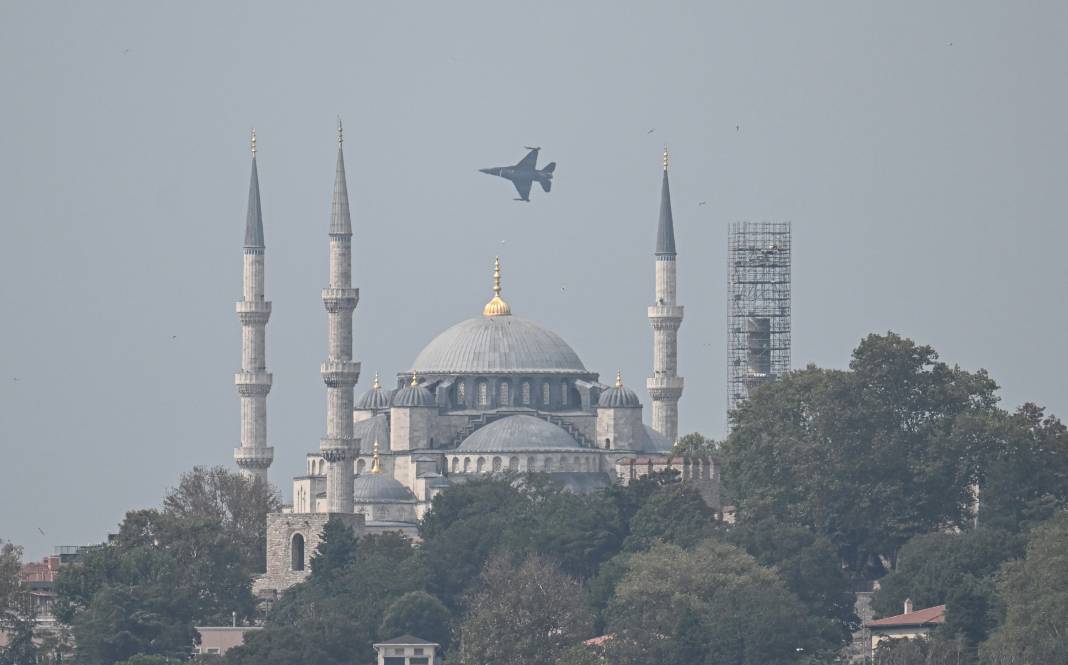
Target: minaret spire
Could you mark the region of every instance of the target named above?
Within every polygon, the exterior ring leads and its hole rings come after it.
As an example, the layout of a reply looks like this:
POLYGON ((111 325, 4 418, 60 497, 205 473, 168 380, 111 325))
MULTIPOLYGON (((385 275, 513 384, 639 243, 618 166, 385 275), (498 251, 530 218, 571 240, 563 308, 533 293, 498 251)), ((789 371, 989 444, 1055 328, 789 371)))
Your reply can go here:
POLYGON ((338 151, 329 235, 330 240, 329 285, 321 294, 328 316, 328 359, 321 365, 321 374, 327 389, 327 431, 320 443, 320 452, 327 463, 326 494, 327 512, 352 513, 354 509, 353 494, 353 456, 358 452, 353 435, 353 388, 359 377, 360 363, 353 361, 353 311, 358 303, 359 291, 352 287, 351 224, 343 155, 343 136, 340 118, 338 124, 338 151))
POLYGON ((668 169, 669 155, 666 147, 663 153, 663 174, 655 253, 655 304, 648 308, 648 316, 654 330, 654 375, 647 380, 647 388, 652 404, 652 427, 673 442, 678 439, 678 403, 683 390, 683 379, 677 376, 677 333, 683 318, 683 307, 676 304, 676 246, 670 196, 668 169))
POLYGON ((241 425, 240 446, 234 450, 235 461, 245 476, 267 479, 267 471, 273 460, 273 448, 266 446, 266 397, 272 386, 272 375, 266 371, 265 354, 265 328, 271 314, 271 303, 264 298, 264 257, 265 251, 256 154, 256 134, 253 128, 251 136, 252 163, 243 255, 243 298, 235 304, 242 328, 242 358, 241 369, 235 376, 235 382, 241 401, 241 425))

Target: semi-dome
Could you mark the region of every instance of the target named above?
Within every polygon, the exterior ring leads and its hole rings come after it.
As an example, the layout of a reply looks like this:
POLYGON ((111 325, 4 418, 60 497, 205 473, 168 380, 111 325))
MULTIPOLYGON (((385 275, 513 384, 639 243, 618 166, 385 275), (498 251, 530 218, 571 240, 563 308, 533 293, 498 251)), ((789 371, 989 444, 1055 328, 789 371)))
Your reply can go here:
POLYGON ((365 455, 370 451, 370 446, 374 443, 383 442, 387 450, 390 439, 389 421, 386 414, 381 413, 371 417, 355 422, 353 426, 353 438, 360 442, 361 449, 365 455))
POLYGON ((463 321, 442 332, 420 352, 413 363, 412 369, 422 374, 544 373, 587 373, 586 369, 576 353, 560 336, 528 320, 511 316, 483 316, 463 321))
POLYGON ((360 396, 353 407, 358 410, 377 410, 389 408, 391 404, 391 392, 381 388, 378 375, 376 373, 372 388, 360 396))
POLYGON ((436 406, 436 400, 433 394, 427 389, 418 383, 417 376, 413 373, 412 379, 409 385, 396 392, 393 397, 392 404, 395 407, 432 407, 436 406))
POLYGON ((563 429, 542 419, 527 415, 513 415, 493 422, 482 427, 466 438, 457 449, 458 452, 504 452, 552 450, 569 450, 582 449, 572 437, 563 429))
POLYGON ((378 472, 366 472, 356 477, 353 482, 354 492, 354 502, 359 503, 391 502, 406 501, 413 501, 417 498, 407 487, 386 473, 378 472))
POLYGON ((614 386, 601 393, 598 402, 598 407, 605 408, 634 408, 642 406, 636 393, 623 385, 622 382, 621 373, 617 372, 616 382, 614 386))

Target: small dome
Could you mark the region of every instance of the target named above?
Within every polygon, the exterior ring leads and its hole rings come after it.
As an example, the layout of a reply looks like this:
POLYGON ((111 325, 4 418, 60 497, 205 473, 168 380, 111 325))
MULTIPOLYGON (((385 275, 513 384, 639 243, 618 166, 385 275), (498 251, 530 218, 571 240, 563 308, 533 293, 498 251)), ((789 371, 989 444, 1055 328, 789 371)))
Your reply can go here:
POLYGON ((382 473, 366 472, 354 478, 354 502, 359 503, 398 502, 415 501, 415 496, 409 489, 389 475, 382 473))
POLYGON ((413 374, 410 385, 401 389, 394 394, 392 406, 397 407, 436 407, 436 402, 435 395, 418 383, 417 377, 413 374))
POLYGON ((615 385, 602 393, 598 401, 598 407, 603 408, 634 408, 642 406, 636 393, 622 385, 621 373, 617 372, 616 382, 615 385))
POLYGON ((565 430, 542 419, 527 415, 514 415, 493 422, 482 427, 466 438, 456 450, 460 452, 502 452, 533 451, 549 449, 584 450, 565 430))
POLYGON ((378 375, 376 374, 372 388, 361 395, 356 402, 354 408, 358 410, 377 410, 389 408, 391 404, 391 392, 382 389, 379 383, 378 375))

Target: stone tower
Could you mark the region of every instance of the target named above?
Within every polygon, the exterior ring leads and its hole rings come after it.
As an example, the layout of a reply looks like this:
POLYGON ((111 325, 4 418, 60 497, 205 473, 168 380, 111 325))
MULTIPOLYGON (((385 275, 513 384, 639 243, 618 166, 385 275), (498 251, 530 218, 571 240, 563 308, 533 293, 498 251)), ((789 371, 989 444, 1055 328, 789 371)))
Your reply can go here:
POLYGON ((655 304, 648 308, 648 315, 654 331, 654 375, 647 380, 647 388, 652 404, 652 427, 674 442, 678 439, 678 402, 683 391, 683 379, 677 375, 677 332, 684 316, 683 307, 676 304, 676 251, 670 198, 668 174, 668 153, 665 148, 663 155, 663 176, 660 208, 655 255, 655 304))
POLYGON ((234 452, 234 458, 243 475, 265 479, 273 458, 273 448, 266 445, 266 398, 272 386, 272 375, 266 371, 265 354, 265 328, 271 313, 271 303, 265 300, 264 275, 264 259, 265 249, 256 158, 256 136, 253 128, 251 140, 252 165, 243 254, 243 298, 235 304, 242 328, 242 359, 240 371, 235 374, 235 381, 241 404, 241 422, 240 445, 234 452))
POLYGON ((329 285, 321 294, 328 317, 328 358, 321 366, 321 375, 327 388, 327 431, 320 443, 320 452, 327 463, 326 478, 326 511, 332 513, 352 513, 354 508, 353 489, 354 468, 353 459, 357 452, 354 448, 353 425, 354 386, 358 380, 361 365, 353 360, 353 313, 358 301, 358 289, 352 288, 352 233, 343 157, 343 137, 340 119, 338 125, 338 151, 330 228, 329 285))

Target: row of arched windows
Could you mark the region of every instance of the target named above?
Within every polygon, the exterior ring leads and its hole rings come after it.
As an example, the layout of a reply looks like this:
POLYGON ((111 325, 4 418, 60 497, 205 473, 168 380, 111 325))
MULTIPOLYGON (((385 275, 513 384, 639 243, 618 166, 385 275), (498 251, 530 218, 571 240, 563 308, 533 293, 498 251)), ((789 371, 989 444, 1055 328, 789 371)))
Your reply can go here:
MULTIPOLYGON (((503 380, 498 383, 497 390, 497 406, 538 406, 547 407, 552 404, 552 385, 547 382, 541 384, 541 399, 540 404, 535 405, 533 399, 534 395, 532 381, 524 380, 519 383, 518 394, 514 394, 511 382, 507 380, 503 380)), ((482 408, 491 407, 489 381, 480 378, 475 384, 475 402, 474 406, 482 408)), ((565 407, 572 405, 572 389, 569 383, 565 381, 560 383, 558 388, 559 406, 565 407)), ((458 381, 454 393, 455 403, 460 406, 464 406, 468 404, 466 386, 466 382, 458 381)))
POLYGON ((451 457, 450 468, 452 473, 482 473, 507 471, 514 472, 597 472, 597 460, 591 455, 557 456, 545 456, 529 456, 523 459, 518 456, 512 456, 506 459, 497 455, 491 458, 481 457, 451 457))

